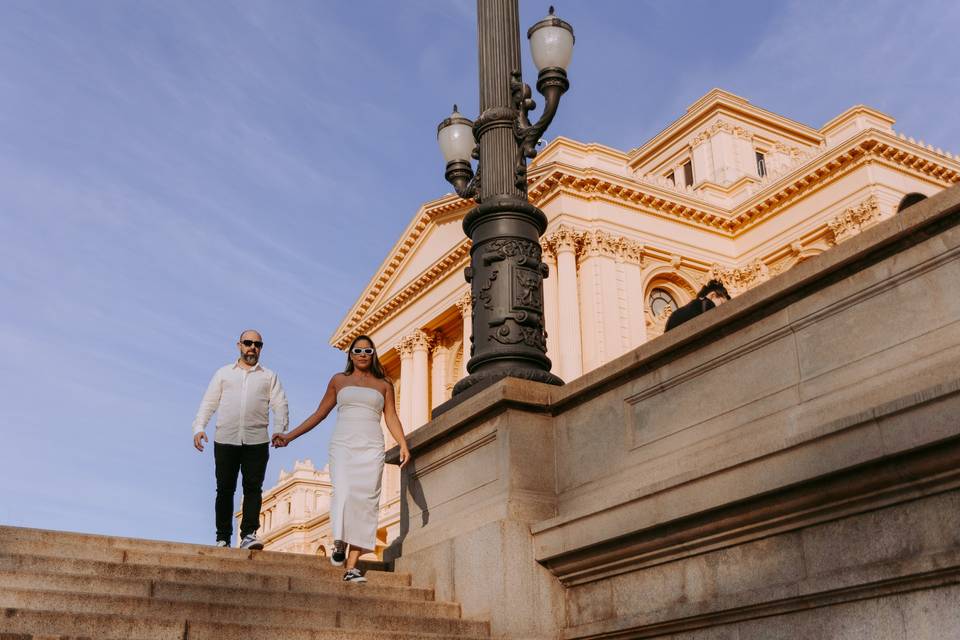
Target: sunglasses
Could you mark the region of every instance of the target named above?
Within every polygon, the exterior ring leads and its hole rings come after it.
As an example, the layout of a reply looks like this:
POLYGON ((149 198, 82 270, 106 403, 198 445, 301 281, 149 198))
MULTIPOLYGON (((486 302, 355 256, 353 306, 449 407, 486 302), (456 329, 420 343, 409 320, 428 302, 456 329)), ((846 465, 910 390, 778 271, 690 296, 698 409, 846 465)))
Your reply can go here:
POLYGON ((365 348, 355 347, 351 350, 354 355, 373 355, 376 349, 372 348, 365 348))
POLYGON ((258 348, 256 349, 261 349, 263 345, 263 341, 245 340, 241 340, 241 344, 246 347, 250 347, 252 346, 258 348))

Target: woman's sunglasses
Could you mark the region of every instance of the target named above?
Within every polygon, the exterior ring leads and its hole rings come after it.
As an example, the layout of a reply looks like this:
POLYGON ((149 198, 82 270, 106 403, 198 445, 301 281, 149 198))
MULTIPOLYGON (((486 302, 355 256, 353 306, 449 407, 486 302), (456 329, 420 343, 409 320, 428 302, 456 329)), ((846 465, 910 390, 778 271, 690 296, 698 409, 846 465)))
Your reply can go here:
POLYGON ((376 349, 372 348, 365 348, 355 347, 351 350, 354 355, 373 355, 376 349))

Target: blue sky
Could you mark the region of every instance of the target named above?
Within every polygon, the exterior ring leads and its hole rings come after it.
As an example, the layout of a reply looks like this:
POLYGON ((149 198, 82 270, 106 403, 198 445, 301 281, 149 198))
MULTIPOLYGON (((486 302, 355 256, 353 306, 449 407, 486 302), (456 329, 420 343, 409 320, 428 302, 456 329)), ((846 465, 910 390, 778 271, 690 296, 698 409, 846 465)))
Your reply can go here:
MULTIPOLYGON (((434 129, 455 102, 475 117, 477 100, 475 4, 467 0, 223 2, 2 0, 0 14, 0 333, 5 339, 0 388, 6 411, 0 455, 0 523, 198 542, 213 541, 213 453, 192 450, 190 424, 212 371, 234 358, 238 331, 255 326, 265 335, 263 363, 279 372, 290 398, 293 425, 310 413, 343 358, 326 341, 421 203, 447 192, 434 129)), ((898 131, 960 153, 960 72, 955 51, 960 4, 950 1, 663 2, 582 0, 558 3, 558 14, 573 24, 578 39, 569 73, 572 85, 546 138, 562 135, 626 149, 643 144, 714 86, 728 89, 763 107, 817 128, 851 105, 864 103, 896 117, 898 131)), ((267 487, 298 457, 325 463, 332 419, 270 460, 267 487)), ((544 15, 547 3, 521 1, 521 25, 528 26, 544 15)), ((535 78, 528 58, 526 80, 535 78)))

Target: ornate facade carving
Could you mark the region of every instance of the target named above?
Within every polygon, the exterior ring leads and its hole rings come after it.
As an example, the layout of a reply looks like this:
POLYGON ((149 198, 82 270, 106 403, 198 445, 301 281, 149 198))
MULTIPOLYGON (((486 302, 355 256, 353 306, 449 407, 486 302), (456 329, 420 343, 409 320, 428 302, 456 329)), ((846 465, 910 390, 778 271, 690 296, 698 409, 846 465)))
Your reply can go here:
POLYGON ((770 271, 767 265, 759 258, 741 267, 727 268, 715 263, 711 268, 711 276, 721 280, 727 288, 731 295, 737 295, 769 279, 770 271))
POLYGON ((422 330, 418 329, 403 338, 400 344, 400 352, 402 357, 412 356, 414 351, 429 351, 431 344, 431 336, 422 330))
POLYGON ((472 298, 471 291, 467 290, 459 297, 455 303, 462 317, 463 316, 467 316, 471 314, 472 308, 472 298))
POLYGON ((541 244, 547 246, 549 251, 556 255, 564 251, 577 252, 582 242, 583 233, 565 225, 561 225, 552 232, 541 237, 541 244))
POLYGON ((633 240, 621 237, 619 240, 617 257, 619 261, 635 264, 642 266, 644 259, 645 246, 641 243, 633 240))
POLYGON ((879 200, 875 195, 871 195, 856 206, 847 208, 839 215, 828 221, 828 238, 831 244, 837 244, 856 235, 865 228, 878 221, 880 216, 880 207, 879 200))
POLYGON ((446 337, 442 331, 437 330, 433 332, 430 338, 430 350, 432 355, 436 356, 441 351, 445 351, 449 349, 449 344, 446 337))
POLYGON ((582 234, 579 248, 578 257, 585 258, 601 256, 615 258, 618 252, 617 243, 618 238, 607 232, 599 229, 591 229, 582 234))
POLYGON ((591 257, 602 256, 613 258, 618 262, 627 262, 642 265, 645 248, 643 243, 599 229, 592 229, 580 232, 566 227, 560 227, 555 233, 541 239, 545 254, 544 259, 548 253, 553 260, 558 246, 563 250, 574 250, 578 260, 591 257))
POLYGON ((691 147, 695 147, 705 142, 714 135, 721 131, 742 139, 753 140, 753 135, 741 126, 734 125, 724 120, 717 120, 708 128, 702 131, 691 140, 691 147))

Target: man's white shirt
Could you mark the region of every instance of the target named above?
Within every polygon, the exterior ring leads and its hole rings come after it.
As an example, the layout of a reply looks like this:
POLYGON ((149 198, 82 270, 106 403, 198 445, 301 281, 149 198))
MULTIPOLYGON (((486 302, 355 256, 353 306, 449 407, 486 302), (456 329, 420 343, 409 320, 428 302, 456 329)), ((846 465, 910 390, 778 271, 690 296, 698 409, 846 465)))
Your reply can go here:
POLYGON ((215 411, 218 417, 214 437, 215 442, 234 445, 247 444, 262 444, 269 441, 268 426, 270 408, 274 413, 274 433, 283 433, 287 431, 289 418, 287 398, 277 375, 272 371, 258 364, 248 369, 241 366, 238 361, 221 368, 215 373, 203 397, 193 425, 193 435, 201 433, 215 411))

